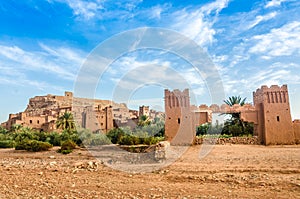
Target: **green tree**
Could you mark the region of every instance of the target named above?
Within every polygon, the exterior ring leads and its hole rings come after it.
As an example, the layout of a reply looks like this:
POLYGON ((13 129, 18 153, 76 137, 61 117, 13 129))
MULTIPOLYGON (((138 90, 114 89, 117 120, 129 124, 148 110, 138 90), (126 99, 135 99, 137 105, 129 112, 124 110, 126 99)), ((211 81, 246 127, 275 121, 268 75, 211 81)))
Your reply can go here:
POLYGON ((8 133, 8 130, 5 128, 1 126, 0 127, 0 134, 4 134, 8 133))
POLYGON ((14 124, 13 126, 12 124, 10 131, 14 133, 16 133, 20 131, 23 127, 22 125, 18 124, 14 124))
MULTIPOLYGON (((229 133, 233 131, 236 136, 239 133, 235 132, 239 129, 241 129, 241 134, 245 135, 245 128, 246 124, 245 122, 241 120, 241 113, 237 112, 235 113, 225 113, 232 116, 231 117, 228 121, 225 122, 224 131, 228 130, 229 132, 229 133)), ((226 100, 224 100, 225 103, 230 106, 234 106, 236 104, 243 106, 245 105, 246 98, 243 98, 243 99, 239 96, 234 96, 230 97, 226 100)))
POLYGON ((143 115, 139 118, 138 125, 138 126, 142 126, 141 127, 150 125, 151 123, 150 118, 148 116, 144 115, 143 115))
POLYGON ((64 114, 59 117, 56 123, 57 128, 64 130, 66 130, 70 132, 74 130, 76 130, 75 122, 73 117, 72 113, 68 112, 65 112, 64 114))

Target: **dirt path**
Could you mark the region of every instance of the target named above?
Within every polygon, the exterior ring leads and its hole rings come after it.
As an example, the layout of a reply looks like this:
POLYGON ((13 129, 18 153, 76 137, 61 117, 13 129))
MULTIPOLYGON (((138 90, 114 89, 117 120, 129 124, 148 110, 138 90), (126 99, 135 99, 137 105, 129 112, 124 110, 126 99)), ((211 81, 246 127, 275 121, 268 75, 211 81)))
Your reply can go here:
POLYGON ((100 163, 86 150, 80 149, 69 155, 56 154, 55 149, 47 152, 32 153, 10 149, 0 149, 0 198, 300 198, 300 146, 273 146, 269 147, 250 145, 216 145, 208 156, 199 160, 199 153, 201 146, 190 147, 186 153, 172 165, 151 173, 137 174, 132 174, 115 170, 100 163))

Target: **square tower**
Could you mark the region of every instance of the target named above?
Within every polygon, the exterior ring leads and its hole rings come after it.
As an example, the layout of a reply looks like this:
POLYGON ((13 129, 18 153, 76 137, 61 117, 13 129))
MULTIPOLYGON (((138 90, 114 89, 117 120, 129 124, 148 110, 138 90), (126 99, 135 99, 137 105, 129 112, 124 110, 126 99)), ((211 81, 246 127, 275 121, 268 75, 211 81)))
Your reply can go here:
POLYGON ((144 115, 148 117, 150 116, 149 106, 143 106, 145 105, 139 107, 139 117, 143 116, 144 115))
POLYGON ((165 135, 167 140, 171 142, 171 144, 180 145, 185 145, 192 144, 195 135, 195 131, 192 124, 192 117, 190 109, 190 103, 189 90, 187 89, 181 92, 181 91, 177 89, 173 91, 166 90, 165 91, 165 135))
POLYGON ((258 134, 259 139, 262 143, 266 145, 275 144, 293 144, 295 141, 293 130, 292 121, 290 110, 288 91, 287 84, 280 87, 277 85, 273 85, 269 88, 266 86, 262 86, 261 89, 257 89, 256 92, 253 92, 253 101, 255 106, 258 111, 258 124, 257 129, 255 129, 258 134))

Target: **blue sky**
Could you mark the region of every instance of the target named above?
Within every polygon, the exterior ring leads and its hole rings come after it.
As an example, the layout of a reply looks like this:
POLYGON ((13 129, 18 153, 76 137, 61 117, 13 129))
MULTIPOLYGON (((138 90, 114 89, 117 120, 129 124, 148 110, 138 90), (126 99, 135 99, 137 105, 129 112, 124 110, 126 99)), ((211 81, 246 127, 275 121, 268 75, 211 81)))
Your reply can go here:
MULTIPOLYGON (((300 4, 299 0, 254 0, 170 1, 128 0, 121 1, 103 0, 86 1, 80 0, 13 0, 0 2, 0 86, 1 90, 0 121, 4 121, 8 118, 8 114, 23 111, 26 107, 29 98, 38 95, 53 94, 62 95, 65 90, 72 91, 82 65, 91 51, 103 42, 117 34, 133 29, 143 27, 159 27, 176 31, 197 43, 209 55, 218 71, 224 87, 225 96, 240 95, 247 98, 248 102, 252 102, 252 92, 262 85, 283 84, 288 84, 293 119, 300 118, 300 105, 297 100, 300 99, 300 14, 299 10, 300 4)), ((147 65, 157 65, 163 68, 170 68, 177 72, 188 84, 194 97, 194 104, 211 103, 210 92, 205 83, 205 78, 197 73, 190 63, 175 55, 167 52, 149 49, 126 53, 113 62, 101 77, 95 94, 96 98, 115 99, 117 85, 128 88, 130 82, 120 80, 129 76, 136 81, 140 82, 140 87, 132 92, 130 100, 124 101, 134 108, 139 105, 148 104, 157 109, 163 109, 163 86, 158 84, 142 84, 144 76, 161 78, 169 75, 156 70, 148 70, 138 74, 132 72, 138 68, 147 65)))

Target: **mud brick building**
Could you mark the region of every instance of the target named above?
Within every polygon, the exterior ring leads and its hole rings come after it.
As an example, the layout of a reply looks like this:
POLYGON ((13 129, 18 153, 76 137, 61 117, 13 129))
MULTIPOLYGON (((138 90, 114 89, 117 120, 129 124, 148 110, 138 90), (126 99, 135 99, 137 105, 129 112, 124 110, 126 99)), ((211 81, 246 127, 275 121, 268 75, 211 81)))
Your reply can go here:
POLYGON ((202 105, 198 107, 190 105, 189 92, 188 88, 183 91, 175 90, 173 91, 165 90, 165 130, 166 138, 173 144, 191 144, 193 139, 195 136, 195 128, 199 125, 211 122, 212 113, 240 113, 241 119, 254 124, 254 135, 258 136, 260 143, 265 145, 280 144, 292 144, 300 142, 300 120, 292 121, 290 107, 287 85, 280 86, 274 85, 270 87, 264 86, 254 92, 253 93, 253 105, 247 104, 243 106, 235 105, 231 107, 224 104, 220 106, 214 104, 208 107, 207 105, 202 105))
POLYGON ((73 97, 73 92, 65 92, 65 96, 61 96, 53 95, 49 94, 45 96, 37 96, 30 99, 25 111, 15 114, 10 114, 8 120, 0 125, 10 130, 12 126, 18 124, 25 126, 30 127, 37 130, 49 132, 55 130, 56 130, 56 121, 63 113, 68 112, 72 112, 77 126, 90 129, 90 130, 95 131, 99 130, 103 132, 106 132, 113 128, 113 124, 112 105, 118 105, 108 100, 103 100, 79 98, 73 97))

